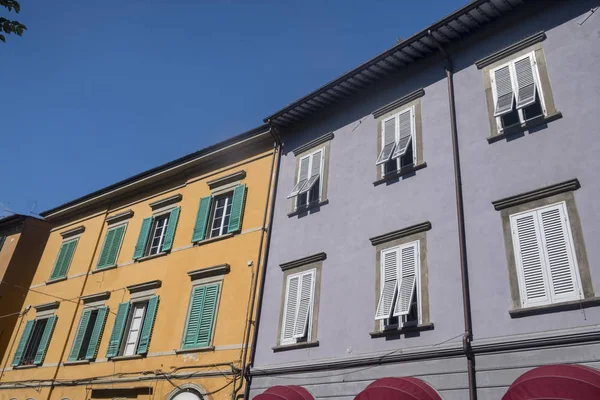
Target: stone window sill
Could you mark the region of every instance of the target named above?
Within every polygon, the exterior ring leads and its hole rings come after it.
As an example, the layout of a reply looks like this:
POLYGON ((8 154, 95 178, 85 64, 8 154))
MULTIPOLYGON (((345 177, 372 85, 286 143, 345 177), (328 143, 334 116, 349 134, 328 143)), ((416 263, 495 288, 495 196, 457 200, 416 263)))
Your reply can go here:
POLYGON ((393 171, 384 175, 383 178, 377 180, 372 184, 375 186, 390 182, 390 181, 415 172, 426 167, 428 163, 423 162, 415 165, 410 165, 403 167, 399 170, 393 171))
POLYGON ((235 233, 228 233, 223 235, 209 238, 194 242, 192 243, 196 246, 199 246, 210 243, 215 242, 233 237, 235 233))
POLYGON ((13 367, 13 369, 27 369, 38 368, 39 366, 40 365, 32 364, 30 365, 21 365, 13 367))
POLYGON ((327 199, 317 202, 310 203, 304 206, 298 208, 292 212, 287 214, 289 218, 290 217, 293 217, 301 214, 306 213, 311 210, 320 208, 322 206, 329 204, 329 201, 330 200, 327 199))
POLYGON ((136 355, 121 356, 117 356, 110 359, 113 361, 122 361, 131 360, 142 359, 143 357, 143 355, 139 354, 134 354, 136 355))
POLYGON ((65 277, 58 278, 51 280, 46 281, 45 284, 48 285, 60 282, 65 281, 68 279, 67 276, 63 276, 65 277))
POLYGON ((279 352, 283 351, 300 349, 316 347, 320 345, 319 344, 318 339, 317 341, 305 342, 297 343, 293 344, 279 345, 272 347, 273 352, 279 352))
POLYGON ((177 354, 182 354, 198 352, 207 352, 214 351, 216 347, 212 346, 207 346, 203 347, 194 348, 186 349, 176 349, 175 352, 177 354))
POLYGON ((432 330, 434 329, 434 323, 426 323, 426 324, 398 327, 400 328, 389 329, 381 331, 370 332, 369 335, 373 338, 377 338, 402 335, 409 333, 425 331, 432 330))
POLYGON ((511 318, 520 318, 530 316, 566 311, 577 310, 591 307, 600 306, 600 297, 593 297, 585 299, 541 306, 510 310, 509 314, 511 318))
POLYGON ((524 123, 519 125, 515 125, 507 128, 501 133, 493 135, 487 138, 488 143, 491 144, 497 141, 507 138, 516 133, 523 132, 542 125, 547 124, 556 120, 562 118, 562 113, 558 112, 547 116, 541 116, 537 118, 532 119, 524 123))
POLYGON ((79 360, 75 361, 69 361, 63 362, 64 367, 65 366, 80 365, 90 364, 90 360, 79 360))
POLYGON ((169 253, 167 252, 160 252, 155 254, 142 257, 134 261, 139 262, 141 262, 164 256, 165 256, 169 253))
POLYGON ((119 266, 116 263, 115 265, 101 268, 97 268, 91 271, 92 273, 93 274, 110 270, 115 269, 119 266))

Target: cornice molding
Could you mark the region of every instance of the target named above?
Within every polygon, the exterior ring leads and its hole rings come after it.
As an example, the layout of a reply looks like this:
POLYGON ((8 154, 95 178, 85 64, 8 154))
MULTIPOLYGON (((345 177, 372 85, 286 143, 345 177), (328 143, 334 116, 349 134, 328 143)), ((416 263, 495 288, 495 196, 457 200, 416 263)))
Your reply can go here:
POLYGON ((107 291, 88 295, 80 297, 84 304, 105 300, 109 298, 110 296, 110 292, 107 291))
POLYGON ((57 309, 59 307, 60 303, 59 301, 53 301, 55 302, 51 302, 33 306, 39 314, 39 312, 41 312, 53 310, 57 309))
POLYGON ((245 169, 231 174, 211 180, 207 181, 206 183, 209 187, 212 190, 221 186, 244 179, 246 175, 245 169))
POLYGON ((129 292, 132 293, 140 292, 142 291, 160 288, 162 284, 162 280, 154 280, 152 281, 146 282, 138 284, 131 285, 126 287, 129 292))
POLYGON ((418 233, 423 232, 430 230, 432 226, 431 222, 427 221, 422 223, 411 226, 398 230, 381 235, 376 236, 369 239, 374 247, 375 246, 394 240, 408 236, 418 233))
POLYGON ((285 271, 294 268, 313 263, 325 260, 327 256, 325 252, 320 253, 316 254, 299 259, 292 261, 280 264, 282 271, 285 271))
POLYGON ((226 264, 222 264, 206 268, 198 269, 199 270, 190 271, 187 273, 190 277, 192 281, 204 278, 222 275, 228 274, 230 271, 230 265, 225 263, 226 264))
POLYGON ((85 226, 81 225, 76 227, 60 233, 64 240, 74 236, 78 235, 84 232, 85 230, 85 226))
POLYGON ((526 48, 534 44, 541 42, 546 39, 546 35, 544 31, 541 31, 504 48, 493 53, 475 62, 478 69, 482 69, 513 54, 526 48))
POLYGON ((378 118, 383 115, 417 99, 424 96, 425 92, 423 88, 421 88, 406 95, 378 109, 372 112, 373 118, 378 118))
POLYGON ((516 195, 500 199, 492 202, 495 210, 499 211, 511 207, 555 195, 579 189, 581 186, 577 178, 555 184, 516 195))
POLYGON ((110 216, 105 219, 105 222, 109 224, 115 223, 133 217, 134 213, 133 209, 129 209, 120 213, 110 216))
POLYGON ((149 205, 153 210, 161 208, 181 201, 182 199, 182 194, 178 194, 180 193, 174 195, 149 203, 149 205))
POLYGON ((309 142, 298 147, 293 150, 294 155, 297 156, 308 150, 317 146, 333 139, 334 137, 334 132, 330 132, 317 138, 309 142))

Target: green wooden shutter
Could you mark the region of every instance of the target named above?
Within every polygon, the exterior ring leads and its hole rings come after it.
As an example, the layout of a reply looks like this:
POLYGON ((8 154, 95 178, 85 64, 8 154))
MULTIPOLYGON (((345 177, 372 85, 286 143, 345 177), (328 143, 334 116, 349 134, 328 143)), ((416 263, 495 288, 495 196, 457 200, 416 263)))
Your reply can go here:
POLYGON ((105 237, 104 245, 103 245, 100 257, 97 266, 98 270, 99 269, 112 266, 116 264, 118 254, 125 229, 125 225, 120 225, 120 226, 109 229, 105 237))
POLYGON ((34 360, 34 365, 40 365, 42 364, 46 354, 55 325, 56 324, 57 316, 51 316, 47 321, 46 325, 39 344, 34 360))
POLYGON ((65 277, 72 259, 78 240, 79 239, 75 239, 62 244, 54 267, 49 280, 59 279, 65 277))
POLYGON ((68 361, 76 361, 80 352, 85 333, 88 325, 92 310, 88 309, 83 311, 77 331, 70 354, 69 353, 68 361))
POLYGON ((246 189, 246 185, 242 184, 235 187, 232 200, 232 204, 229 222, 228 229, 228 233, 236 232, 241 229, 241 222, 243 213, 245 196, 246 189))
POLYGON ((192 242, 203 240, 205 237, 206 227, 208 222, 212 199, 212 196, 208 196, 200 199, 198 211, 194 227, 192 242))
POLYGON ((167 251, 171 250, 173 244, 174 236, 179 216, 180 212, 180 207, 176 207, 171 211, 162 247, 162 251, 167 251))
POLYGON ((26 346, 31 334, 35 321, 34 319, 27 321, 17 348, 11 366, 18 366, 20 363, 24 353, 26 346))
POLYGON ((117 356, 120 348, 121 341, 127 320, 130 304, 131 303, 127 302, 119 304, 115 321, 111 335, 107 352, 106 357, 109 358, 117 356))
POLYGON ((197 347, 197 341, 199 329, 200 315, 204 302, 206 290, 205 286, 194 287, 192 292, 192 296, 189 313, 182 345, 183 349, 193 348, 197 347))
POLYGON ((99 308, 97 316, 91 335, 90 341, 85 355, 85 359, 89 360, 96 358, 98 346, 103 332, 106 319, 108 312, 108 307, 104 306, 99 308))
POLYGON ((205 298, 201 313, 198 333, 197 346, 200 347, 210 346, 213 328, 220 285, 216 284, 214 285, 206 286, 205 298))
POLYGON ((147 307, 142 328, 137 350, 137 354, 144 354, 148 352, 149 343, 151 338, 152 332, 153 327, 156 315, 158 304, 159 296, 153 296, 149 301, 147 307))
POLYGON ((133 259, 136 260, 142 257, 143 255, 152 223, 152 217, 148 217, 143 220, 140 232, 135 248, 133 259))

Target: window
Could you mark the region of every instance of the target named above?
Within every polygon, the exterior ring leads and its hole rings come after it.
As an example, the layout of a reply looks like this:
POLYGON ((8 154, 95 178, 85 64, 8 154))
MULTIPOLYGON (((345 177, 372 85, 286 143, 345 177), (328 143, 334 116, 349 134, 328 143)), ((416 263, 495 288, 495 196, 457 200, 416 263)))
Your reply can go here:
POLYGON ((59 279, 66 277, 71 262, 79 239, 77 238, 68 241, 64 241, 61 246, 50 277, 50 281, 54 280, 59 279))
POLYGON ((144 219, 141 228, 134 253, 134 261, 142 257, 149 256, 164 252, 170 251, 172 247, 176 228, 180 212, 180 207, 176 207, 169 211, 150 217, 144 219))
POLYGON ((200 199, 200 201, 192 238, 192 242, 195 242, 210 238, 221 236, 230 233, 234 233, 241 230, 246 193, 246 184, 239 184, 232 191, 214 196, 207 196, 200 199))
POLYGON ((104 306, 96 309, 84 309, 76 334, 72 348, 67 361, 89 360, 94 359, 96 356, 99 343, 103 332, 104 326, 108 312, 108 307, 104 306))
POLYGON ((165 214, 154 218, 152 224, 149 237, 146 246, 144 255, 151 255, 159 253, 162 249, 163 242, 165 237, 167 224, 169 219, 170 214, 165 214))
POLYGON ((48 318, 43 318, 27 321, 22 335, 13 359, 12 366, 33 365, 42 365, 50 340, 57 318, 55 315, 48 318))
POLYGON ((381 165, 383 170, 384 175, 402 168, 416 163, 416 151, 414 150, 415 140, 415 107, 411 106, 381 121, 382 134, 381 136, 382 144, 381 151, 376 161, 376 165, 381 165))
POLYGON ((110 227, 107 232, 97 265, 97 269, 107 268, 117 264, 117 259, 125 232, 126 224, 121 224, 121 225, 110 227))
POLYGON ((284 306, 283 320, 280 343, 283 345, 311 341, 313 307, 315 280, 316 270, 312 269, 299 273, 289 275, 287 279, 284 306))
POLYGON ((309 204, 319 202, 321 199, 323 169, 325 148, 322 148, 300 158, 298 172, 295 185, 287 198, 296 198, 296 208, 300 208, 309 204))
POLYGON ((565 202, 562 202, 510 215, 510 222, 521 302, 524 307, 552 304, 566 301, 579 300, 583 298, 575 249, 565 202))
POLYGON ((107 358, 111 358, 117 356, 129 356, 137 354, 147 354, 158 305, 158 296, 153 296, 148 300, 124 303, 120 303, 117 313, 107 352, 107 358))
POLYGON ((233 192, 214 198, 213 203, 213 212, 212 212, 210 237, 218 237, 228 232, 228 228, 231 211, 233 196, 233 192))
POLYGON ((186 325, 182 342, 182 349, 205 347, 210 345, 212 338, 221 283, 214 283, 212 284, 197 286, 193 288, 190 303, 186 325))

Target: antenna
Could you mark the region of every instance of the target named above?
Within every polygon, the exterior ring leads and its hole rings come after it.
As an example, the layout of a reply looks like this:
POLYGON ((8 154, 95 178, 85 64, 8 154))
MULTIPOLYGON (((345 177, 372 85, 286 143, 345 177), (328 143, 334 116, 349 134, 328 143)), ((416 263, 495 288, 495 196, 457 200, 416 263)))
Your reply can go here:
POLYGON ((33 212, 33 211, 35 208, 37 204, 37 203, 36 199, 33 203, 33 204, 29 212, 31 215, 33 212))

